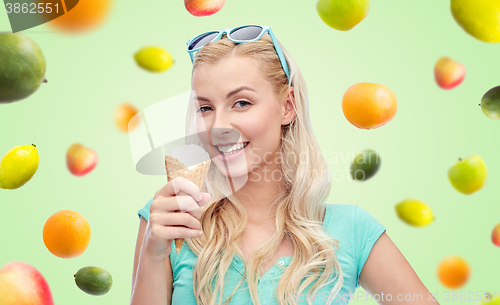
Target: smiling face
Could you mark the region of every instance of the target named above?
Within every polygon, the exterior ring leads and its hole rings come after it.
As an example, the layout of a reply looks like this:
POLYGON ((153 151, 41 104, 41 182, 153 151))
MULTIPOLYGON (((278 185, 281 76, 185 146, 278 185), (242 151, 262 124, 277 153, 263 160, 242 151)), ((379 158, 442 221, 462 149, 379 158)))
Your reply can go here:
POLYGON ((275 160, 280 149, 281 126, 290 122, 289 107, 285 107, 287 99, 278 97, 270 82, 265 79, 257 61, 251 58, 236 56, 232 56, 219 61, 214 65, 201 65, 193 72, 192 88, 195 92, 194 107, 197 112, 196 117, 197 132, 202 133, 206 130, 210 137, 199 137, 207 151, 213 150, 216 156, 212 156, 213 161, 225 176, 236 177, 247 175, 254 175, 265 169, 273 171, 279 167, 275 160))

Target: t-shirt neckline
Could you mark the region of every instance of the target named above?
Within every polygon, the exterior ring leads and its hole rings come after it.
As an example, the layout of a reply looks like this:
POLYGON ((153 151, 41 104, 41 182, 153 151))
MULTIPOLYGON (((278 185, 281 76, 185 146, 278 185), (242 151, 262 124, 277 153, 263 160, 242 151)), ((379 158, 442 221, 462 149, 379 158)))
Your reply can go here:
MULTIPOLYGON (((268 276, 269 274, 273 275, 276 271, 277 265, 279 264, 282 266, 288 266, 293 257, 294 256, 281 256, 277 261, 269 270, 260 277, 268 276)), ((237 253, 235 253, 231 264, 243 275, 244 271, 244 263, 237 253)), ((326 229, 325 224, 329 223, 331 216, 331 208, 327 207, 332 204, 325 204, 325 214, 323 222, 323 227, 326 229)))

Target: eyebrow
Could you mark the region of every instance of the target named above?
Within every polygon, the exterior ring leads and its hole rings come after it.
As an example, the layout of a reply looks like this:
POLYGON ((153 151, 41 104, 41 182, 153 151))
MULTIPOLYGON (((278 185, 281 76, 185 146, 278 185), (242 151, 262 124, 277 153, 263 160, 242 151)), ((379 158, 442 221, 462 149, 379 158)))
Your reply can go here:
MULTIPOLYGON (((246 90, 248 90, 256 92, 255 90, 250 87, 246 86, 242 86, 230 92, 226 97, 226 99, 228 99, 232 96, 236 94, 241 91, 246 90)), ((198 96, 197 99, 198 100, 209 102, 211 101, 207 98, 198 96)))

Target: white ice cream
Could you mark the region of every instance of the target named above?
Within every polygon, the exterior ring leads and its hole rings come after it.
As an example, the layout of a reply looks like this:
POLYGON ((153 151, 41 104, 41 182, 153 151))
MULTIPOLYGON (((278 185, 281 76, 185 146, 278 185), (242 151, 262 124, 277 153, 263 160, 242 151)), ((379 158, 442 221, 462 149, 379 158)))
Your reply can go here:
POLYGON ((201 147, 197 145, 192 144, 188 145, 178 146, 170 149, 167 154, 172 157, 176 158, 185 165, 187 166, 188 170, 190 170, 197 166, 197 165, 210 159, 209 154, 201 147))

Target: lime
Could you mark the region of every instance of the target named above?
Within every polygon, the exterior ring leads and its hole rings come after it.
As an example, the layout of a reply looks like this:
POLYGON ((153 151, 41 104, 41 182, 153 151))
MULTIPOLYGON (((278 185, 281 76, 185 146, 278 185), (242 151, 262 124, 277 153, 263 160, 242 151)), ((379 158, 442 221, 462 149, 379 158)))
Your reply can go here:
POLYGON ((380 167, 381 162, 380 158, 376 152, 370 149, 367 149, 356 155, 351 165, 350 169, 353 180, 360 181, 364 181, 372 177, 376 174, 380 167))
POLYGON ((147 46, 142 48, 134 54, 135 61, 140 67, 148 71, 153 72, 162 72, 170 68, 174 64, 174 60, 169 52, 159 47, 153 46, 147 46))
POLYGON ((486 116, 492 119, 496 120, 500 119, 500 86, 498 86, 491 89, 484 94, 481 100, 481 109, 486 116))
POLYGON ((23 145, 15 146, 5 154, 0 162, 0 188, 5 189, 15 189, 19 188, 25 184, 31 179, 38 169, 39 159, 38 151, 35 145, 31 144, 32 145, 23 145))
POLYGON ((96 296, 103 295, 107 293, 111 289, 112 283, 112 278, 111 274, 107 271, 98 267, 91 266, 87 267, 84 267, 78 270, 74 276, 76 285, 83 291, 88 294, 96 296))
POLYGON ((19 33, 0 32, 0 103, 7 103, 17 101, 26 98, 35 92, 40 86, 42 82, 46 82, 45 78, 46 64, 45 59, 39 46, 29 37, 19 33))

